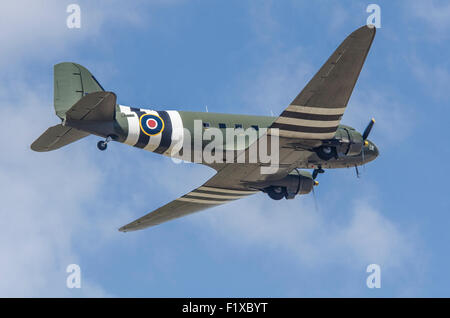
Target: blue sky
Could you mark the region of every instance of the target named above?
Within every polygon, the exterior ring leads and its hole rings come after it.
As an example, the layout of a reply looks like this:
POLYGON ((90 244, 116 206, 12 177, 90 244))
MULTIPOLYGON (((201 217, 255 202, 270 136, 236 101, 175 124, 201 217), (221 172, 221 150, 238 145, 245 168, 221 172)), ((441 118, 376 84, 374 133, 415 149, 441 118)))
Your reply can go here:
POLYGON ((121 104, 148 108, 205 111, 262 115, 280 114, 346 36, 366 22, 368 2, 342 1, 128 1, 77 1, 81 8, 81 29, 66 29, 66 1, 43 1, 19 1, 0 4, 0 39, 3 43, 0 58, 1 145, 4 151, 0 157, 1 220, 4 228, 0 234, 0 296, 123 297, 321 297, 349 297, 449 296, 449 200, 447 192, 448 109, 450 5, 443 1, 376 1, 381 8, 381 25, 342 121, 362 131, 373 115, 377 121, 370 137, 380 149, 380 157, 362 169, 363 177, 357 180, 353 169, 329 170, 322 176, 316 192, 320 208, 316 212, 312 195, 276 202, 261 194, 146 230, 123 234, 116 229, 198 186, 215 173, 210 168, 189 164, 175 164, 168 158, 120 144, 111 144, 106 153, 96 150, 97 137, 91 137, 51 153, 33 153, 28 147, 47 127, 59 123, 53 111, 53 64, 69 60, 86 66, 107 90, 115 91, 121 104), (66 289, 66 265, 79 263, 82 273, 82 289, 66 289), (381 265, 381 289, 366 288, 366 266, 372 263, 381 265))

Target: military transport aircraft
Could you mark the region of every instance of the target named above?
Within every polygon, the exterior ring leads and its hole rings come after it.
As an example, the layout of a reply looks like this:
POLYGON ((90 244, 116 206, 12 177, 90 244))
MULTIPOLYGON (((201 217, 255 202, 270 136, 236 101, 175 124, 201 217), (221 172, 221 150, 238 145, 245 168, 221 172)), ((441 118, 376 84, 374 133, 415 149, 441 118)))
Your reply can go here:
POLYGON ((265 145, 277 145, 278 160, 277 167, 272 173, 261 173, 267 164, 258 158, 255 162, 237 161, 229 162, 197 160, 191 154, 187 160, 213 167, 218 173, 198 188, 119 229, 124 232, 142 229, 212 207, 236 200, 261 191, 268 194, 270 198, 277 200, 284 198, 291 199, 297 195, 310 193, 317 184, 316 177, 326 169, 332 168, 357 167, 375 159, 378 155, 378 148, 367 139, 374 123, 373 118, 362 134, 348 126, 339 124, 377 30, 372 26, 363 26, 352 33, 346 38, 288 107, 278 117, 250 116, 201 112, 173 111, 159 111, 125 106, 116 103, 116 95, 112 92, 105 91, 93 75, 84 67, 75 63, 61 63, 54 66, 54 106, 57 116, 62 120, 61 124, 48 128, 31 146, 32 150, 41 152, 54 150, 92 134, 105 138, 97 143, 99 150, 105 150, 109 141, 116 141, 171 157, 178 157, 190 146, 204 149, 208 145, 203 141, 198 145, 190 138, 198 127, 195 122, 201 121, 200 132, 205 134, 213 129, 224 131, 230 129, 242 132, 251 129, 260 132, 258 137, 241 144, 229 143, 229 139, 222 142, 226 153, 233 152, 233 158, 248 155, 252 145, 263 138, 276 137, 278 144, 272 140, 265 145), (314 169, 312 174, 298 169, 314 169))

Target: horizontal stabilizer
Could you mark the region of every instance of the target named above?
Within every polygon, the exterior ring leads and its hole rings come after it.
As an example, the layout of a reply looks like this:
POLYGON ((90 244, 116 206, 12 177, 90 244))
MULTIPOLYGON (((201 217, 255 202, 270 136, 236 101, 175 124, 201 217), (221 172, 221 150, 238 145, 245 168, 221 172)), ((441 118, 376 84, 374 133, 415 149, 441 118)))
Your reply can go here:
POLYGON ((116 103, 116 95, 112 92, 108 92, 102 91, 88 94, 82 98, 77 102, 67 111, 65 115, 67 120, 87 120, 106 121, 110 121, 114 120, 116 103))
POLYGON ((31 149, 38 152, 44 152, 48 151, 55 150, 89 135, 89 133, 83 132, 79 130, 61 125, 61 124, 48 128, 31 146, 31 149))

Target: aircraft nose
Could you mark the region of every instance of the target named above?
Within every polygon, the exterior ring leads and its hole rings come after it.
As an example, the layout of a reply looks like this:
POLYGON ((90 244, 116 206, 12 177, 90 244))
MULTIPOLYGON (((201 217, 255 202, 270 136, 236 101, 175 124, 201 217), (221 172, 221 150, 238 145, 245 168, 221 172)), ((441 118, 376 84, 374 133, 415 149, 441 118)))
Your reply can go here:
POLYGON ((365 162, 368 162, 373 160, 378 157, 379 153, 379 151, 376 145, 370 141, 368 141, 366 145, 364 147, 364 154, 366 159, 365 162))
POLYGON ((373 150, 375 158, 379 156, 379 151, 376 145, 374 144, 373 143, 374 149, 375 150, 373 150))

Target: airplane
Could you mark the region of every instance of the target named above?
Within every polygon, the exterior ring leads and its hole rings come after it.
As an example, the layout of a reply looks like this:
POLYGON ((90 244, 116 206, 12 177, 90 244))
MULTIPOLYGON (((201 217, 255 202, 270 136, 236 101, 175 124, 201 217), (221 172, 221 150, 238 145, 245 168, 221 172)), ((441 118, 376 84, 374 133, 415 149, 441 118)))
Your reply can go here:
POLYGON ((214 130, 224 132, 229 130, 238 131, 237 136, 244 131, 254 130, 259 133, 256 138, 246 138, 244 143, 231 143, 228 139, 221 142, 226 154, 232 153, 232 160, 250 154, 253 145, 264 138, 272 138, 265 147, 277 146, 278 161, 273 173, 262 172, 267 165, 260 157, 255 161, 207 161, 203 158, 196 160, 195 155, 183 156, 184 160, 203 164, 216 170, 216 174, 200 187, 122 227, 118 230, 124 232, 143 229, 196 212, 224 204, 262 191, 274 200, 287 199, 310 193, 318 183, 315 178, 326 169, 355 167, 359 176, 358 167, 375 159, 379 154, 378 148, 368 138, 375 121, 371 120, 362 134, 352 127, 340 124, 344 112, 376 33, 376 28, 370 25, 364 25, 353 32, 344 40, 287 108, 277 117, 168 110, 158 111, 116 104, 116 93, 106 91, 89 71, 79 64, 66 62, 54 65, 54 109, 62 123, 49 128, 31 145, 31 149, 39 152, 55 150, 81 139, 91 134, 104 138, 96 144, 101 151, 106 150, 109 141, 115 141, 174 158, 180 158, 184 150, 191 146, 195 149, 205 150, 208 144, 203 141, 196 145, 191 136, 197 131, 204 135, 214 130), (313 169, 312 173, 299 169, 313 169))

